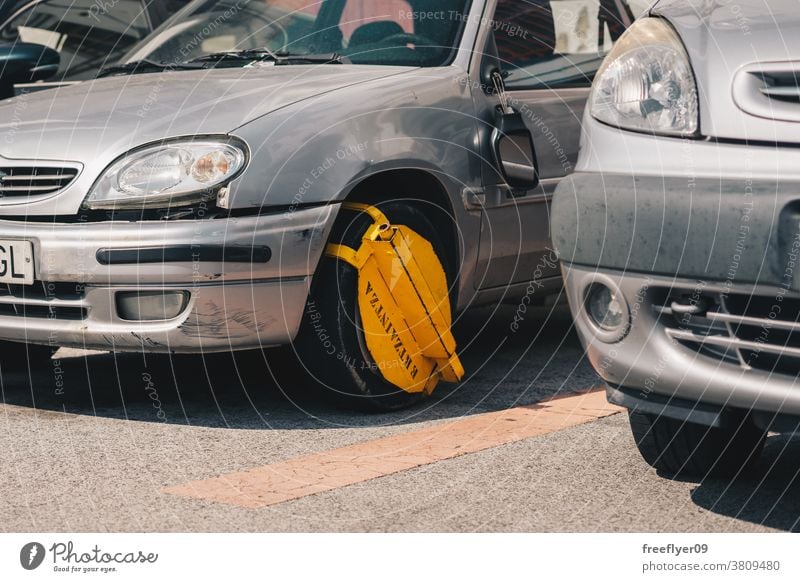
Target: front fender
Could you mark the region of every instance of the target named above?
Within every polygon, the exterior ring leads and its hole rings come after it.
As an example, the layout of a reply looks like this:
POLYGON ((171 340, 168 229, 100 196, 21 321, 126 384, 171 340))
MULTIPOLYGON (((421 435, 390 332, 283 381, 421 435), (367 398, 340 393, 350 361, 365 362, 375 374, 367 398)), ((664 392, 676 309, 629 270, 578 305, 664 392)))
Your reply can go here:
POLYGON ((435 174, 446 187, 454 204, 463 188, 480 186, 481 166, 475 147, 476 124, 468 85, 455 67, 420 69, 407 74, 325 94, 277 111, 240 128, 233 133, 250 144, 251 161, 247 170, 231 187, 231 207, 237 209, 272 207, 297 207, 343 200, 356 184, 375 173, 393 169, 423 169, 435 174))

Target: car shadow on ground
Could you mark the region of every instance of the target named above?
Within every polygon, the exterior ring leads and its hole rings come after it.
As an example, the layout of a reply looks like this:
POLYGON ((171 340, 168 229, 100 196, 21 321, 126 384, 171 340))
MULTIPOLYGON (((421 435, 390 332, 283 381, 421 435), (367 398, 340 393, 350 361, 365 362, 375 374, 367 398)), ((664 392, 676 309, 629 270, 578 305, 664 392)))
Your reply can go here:
POLYGON ((246 353, 175 357, 139 354, 116 355, 107 353, 66 357, 63 349, 50 361, 31 367, 2 363, 2 398, 7 404, 68 413, 141 421, 241 429, 307 429, 335 427, 392 425, 458 417, 534 403, 553 395, 592 389, 599 381, 586 361, 566 305, 529 309, 519 326, 510 326, 517 312, 514 306, 468 312, 456 325, 456 335, 465 352, 462 357, 469 377, 459 386, 441 385, 430 400, 409 410, 387 414, 364 414, 337 409, 311 389, 291 348, 246 353))
POLYGON ((800 439, 785 435, 769 437, 762 456, 752 473, 733 481, 709 479, 701 484, 692 492, 691 497, 694 503, 703 508, 718 514, 785 531, 800 532, 800 439))

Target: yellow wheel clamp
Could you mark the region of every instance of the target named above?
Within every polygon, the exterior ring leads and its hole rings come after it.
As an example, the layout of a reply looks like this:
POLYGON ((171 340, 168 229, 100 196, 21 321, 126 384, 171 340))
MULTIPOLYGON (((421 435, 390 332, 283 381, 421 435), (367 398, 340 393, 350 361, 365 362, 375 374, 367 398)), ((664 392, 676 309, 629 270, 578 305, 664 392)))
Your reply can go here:
POLYGON ((367 348, 377 369, 387 381, 409 393, 432 392, 439 381, 459 382, 465 373, 456 352, 456 343, 451 331, 451 312, 446 274, 430 242, 406 226, 390 224, 388 218, 377 208, 363 204, 345 203, 344 208, 368 214, 374 220, 357 250, 343 245, 329 244, 326 250, 326 255, 345 261, 358 271, 358 305, 367 348))

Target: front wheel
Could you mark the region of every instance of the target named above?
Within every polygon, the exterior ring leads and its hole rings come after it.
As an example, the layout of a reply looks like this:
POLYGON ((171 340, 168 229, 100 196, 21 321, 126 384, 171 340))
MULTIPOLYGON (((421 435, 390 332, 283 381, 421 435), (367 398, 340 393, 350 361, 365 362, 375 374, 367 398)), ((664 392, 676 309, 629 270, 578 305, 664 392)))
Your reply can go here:
POLYGON ((759 457, 764 445, 766 432, 758 428, 746 415, 736 415, 723 427, 710 427, 646 413, 629 411, 630 426, 639 451, 647 463, 668 477, 693 477, 697 478, 735 476, 752 467, 759 457))
MULTIPOLYGON (((383 376, 382 369, 393 365, 402 366, 404 362, 374 357, 368 348, 359 307, 359 274, 357 269, 346 261, 336 257, 324 256, 320 264, 306 306, 300 333, 296 342, 299 359, 314 383, 330 401, 347 408, 371 411, 391 411, 407 407, 419 402, 427 396, 427 392, 408 392, 389 382, 383 376)), ((446 276, 446 283, 437 287, 439 296, 436 300, 448 305, 448 322, 452 312, 448 294, 453 284, 454 276, 443 240, 429 217, 415 205, 403 202, 388 202, 377 206, 393 225, 405 226, 430 243, 446 276)), ((367 214, 345 208, 341 213, 330 239, 331 244, 358 250, 367 231, 374 223, 367 214)))

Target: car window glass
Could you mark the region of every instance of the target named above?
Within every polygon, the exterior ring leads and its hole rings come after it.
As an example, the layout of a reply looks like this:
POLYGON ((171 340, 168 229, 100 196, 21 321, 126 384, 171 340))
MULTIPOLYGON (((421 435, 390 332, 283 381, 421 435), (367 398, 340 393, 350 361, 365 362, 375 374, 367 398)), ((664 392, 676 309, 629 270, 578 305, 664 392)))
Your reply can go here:
POLYGON ((570 87, 589 87, 603 59, 613 44, 636 17, 647 9, 648 0, 499 0, 492 25, 500 57, 507 75, 506 85, 510 90, 521 89, 570 87))
POLYGON ((179 21, 172 21, 154 37, 147 47, 147 58, 160 62, 182 62, 213 53, 261 48, 266 47, 274 51, 289 50, 293 52, 304 52, 316 41, 315 24, 322 3, 308 0, 273 0, 269 1, 209 0, 179 21))
POLYGON ((370 64, 436 66, 446 63, 452 55, 463 30, 470 0, 432 0, 411 2, 403 0, 209 0, 195 4, 193 9, 169 21, 127 58, 137 60, 144 58, 167 63, 182 62, 213 53, 261 48, 265 47, 276 52, 286 51, 294 54, 339 53, 350 58, 355 64, 370 64), (420 19, 421 10, 428 16, 420 19))
POLYGON ((347 0, 339 26, 345 48, 344 53, 357 63, 376 64, 399 64, 433 66, 447 62, 464 26, 470 3, 463 0, 416 1, 398 0, 347 0))
POLYGON ((342 32, 344 43, 349 44, 355 32, 357 43, 363 36, 369 36, 369 31, 374 29, 378 33, 383 32, 390 35, 392 31, 399 33, 414 33, 413 11, 409 3, 404 0, 349 0, 344 9, 339 27, 342 32))
POLYGON ((139 0, 117 0, 106 5, 93 0, 44 0, 29 7, 11 18, 0 31, 0 42, 27 42, 45 45, 59 52, 61 57, 59 73, 51 81, 91 79, 100 68, 116 61, 136 43, 145 38, 150 30, 144 4, 139 0))

